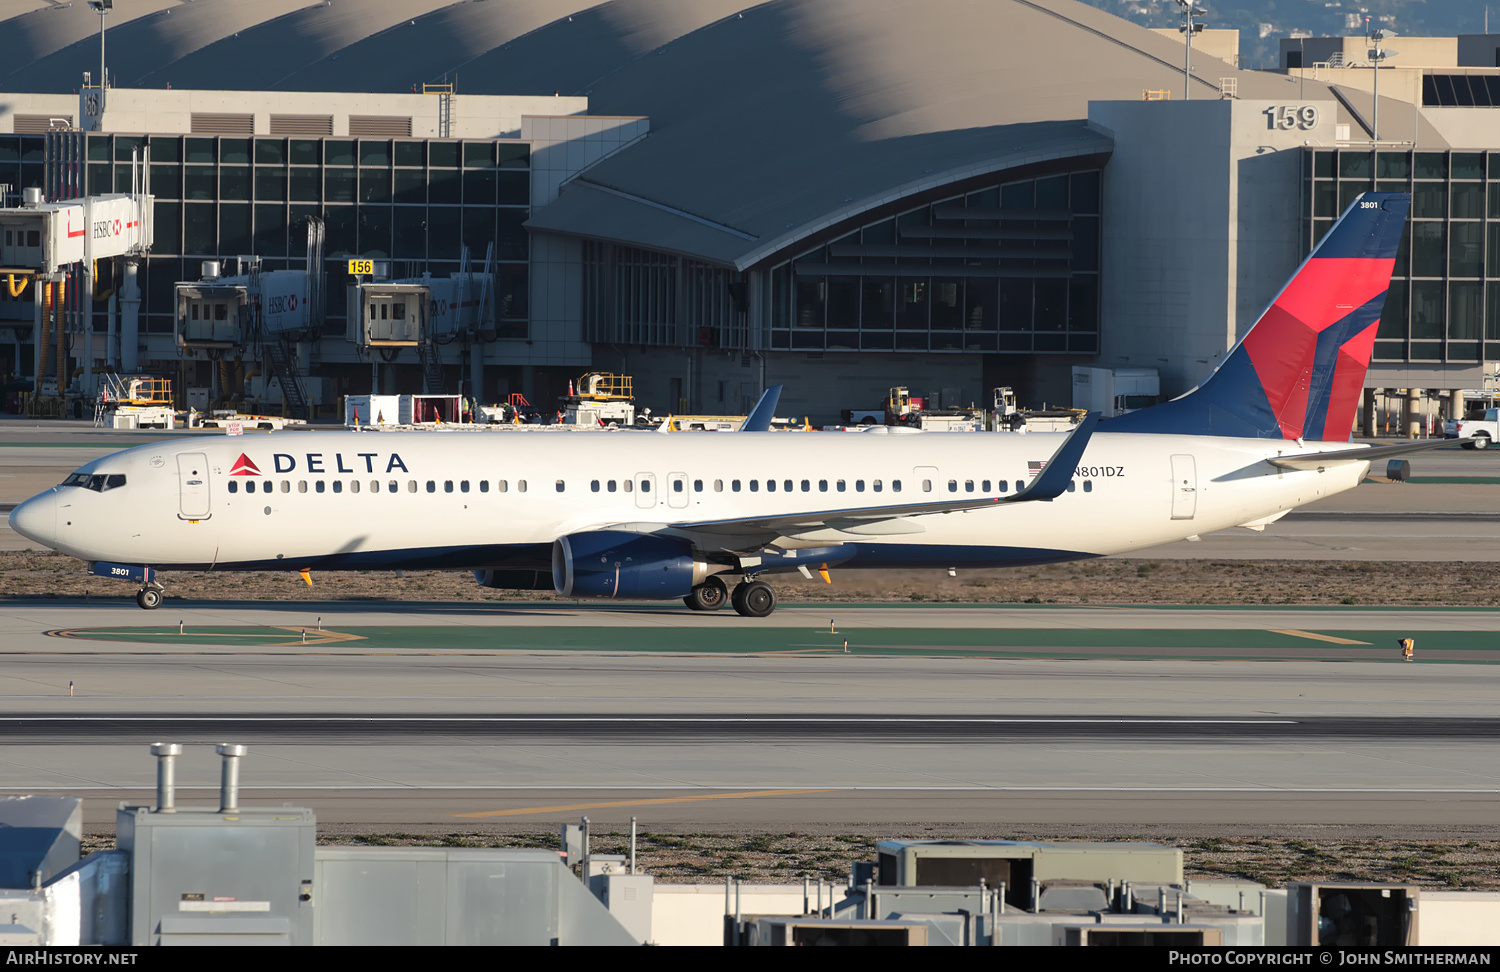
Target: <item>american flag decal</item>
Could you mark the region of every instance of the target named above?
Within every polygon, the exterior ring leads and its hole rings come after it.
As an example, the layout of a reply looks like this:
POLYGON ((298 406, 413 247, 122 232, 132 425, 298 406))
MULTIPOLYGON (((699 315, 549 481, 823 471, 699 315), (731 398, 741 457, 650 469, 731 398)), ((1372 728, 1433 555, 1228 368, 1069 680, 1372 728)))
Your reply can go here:
POLYGON ((1028 477, 1033 478, 1040 473, 1047 463, 1044 459, 1043 461, 1028 461, 1027 465, 1028 471, 1028 477))

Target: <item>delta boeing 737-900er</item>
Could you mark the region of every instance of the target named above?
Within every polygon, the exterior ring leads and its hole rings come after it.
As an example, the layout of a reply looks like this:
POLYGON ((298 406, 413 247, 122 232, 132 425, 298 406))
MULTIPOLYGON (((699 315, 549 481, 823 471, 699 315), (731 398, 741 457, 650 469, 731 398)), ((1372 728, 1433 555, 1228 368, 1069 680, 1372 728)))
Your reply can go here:
POLYGON ((1237 346, 1197 388, 1172 401, 1107 420, 1090 413, 1070 433, 956 435, 883 427, 842 435, 766 431, 776 395, 769 391, 738 433, 463 434, 456 432, 301 432, 152 443, 93 461, 10 513, 10 524, 20 535, 90 563, 94 573, 139 583, 138 604, 154 609, 163 597, 156 571, 467 569, 486 587, 555 591, 567 597, 682 599, 696 611, 731 604, 745 617, 769 616, 777 599, 763 575, 859 568, 972 568, 1039 564, 1126 553, 1235 526, 1259 530, 1296 507, 1356 486, 1376 458, 1427 445, 1353 446, 1348 442, 1409 206, 1405 193, 1366 193, 1354 201, 1237 346))

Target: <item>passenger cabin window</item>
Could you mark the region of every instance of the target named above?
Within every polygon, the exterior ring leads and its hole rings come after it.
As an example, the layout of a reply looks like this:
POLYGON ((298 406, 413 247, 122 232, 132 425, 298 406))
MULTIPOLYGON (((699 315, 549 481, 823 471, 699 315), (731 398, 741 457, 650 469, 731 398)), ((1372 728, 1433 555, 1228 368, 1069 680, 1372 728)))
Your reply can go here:
POLYGON ((828 492, 828 482, 825 478, 825 480, 819 480, 818 484, 818 488, 820 492, 828 492))
POLYGON ((237 493, 238 489, 238 483, 234 480, 230 480, 228 483, 228 492, 232 494, 237 493))
POLYGON ((861 493, 865 491, 865 481, 861 479, 855 481, 855 488, 856 492, 861 492, 861 493))
POLYGON ((933 487, 932 486, 932 481, 929 479, 924 479, 922 482, 922 490, 925 492, 931 492, 933 487))
POLYGON ((418 486, 417 481, 408 481, 408 493, 416 493, 418 490, 418 486))
POLYGON ((342 481, 336 480, 332 482, 332 488, 334 493, 341 493, 343 486, 342 481))
POLYGON ((308 490, 307 481, 303 480, 298 482, 298 493, 306 493, 308 490))
POLYGON ((430 480, 426 482, 426 491, 429 493, 436 493, 436 485, 435 481, 430 480))
POLYGON ((1076 491, 1076 482, 1070 481, 1067 485, 1067 491, 1071 493, 1076 491))
POLYGON ((606 488, 608 492, 613 493, 617 491, 617 483, 615 480, 611 480, 606 483, 606 488))
POLYGON ((561 493, 565 491, 565 481, 560 479, 556 481, 556 492, 561 493))
POLYGON ((749 487, 751 492, 759 492, 759 485, 758 480, 752 479, 749 483, 749 487))
POLYGON ((957 492, 957 480, 948 480, 948 490, 950 493, 957 492))
POLYGON ((874 492, 882 492, 882 480, 874 480, 872 483, 872 488, 874 492))
POLYGON ((784 491, 789 492, 793 491, 793 481, 789 479, 783 482, 784 491))
POLYGON ((633 481, 628 479, 622 482, 623 491, 628 493, 633 491, 633 481))
POLYGON ((685 484, 682 480, 673 479, 672 482, 673 491, 679 493, 683 492, 685 484))
POLYGON ((356 493, 360 492, 360 485, 359 481, 355 480, 350 482, 350 490, 352 493, 356 493))
POLYGON ((841 479, 836 481, 836 490, 839 492, 846 492, 846 484, 844 480, 841 479))
POLYGON ((724 483, 720 478, 713 481, 713 490, 716 492, 722 492, 724 483))
POLYGON ((489 492, 489 481, 485 480, 480 480, 478 484, 480 493, 485 493, 489 492))
POLYGON ((766 486, 767 492, 772 492, 776 491, 776 481, 773 479, 768 479, 766 486))
POLYGON ((893 480, 891 485, 894 492, 900 492, 902 489, 902 485, 900 480, 893 480))
POLYGON ((1092 491, 1092 482, 1087 480, 1083 481, 1083 492, 1088 493, 1092 491))
POLYGON ((731 481, 731 490, 734 492, 741 492, 741 481, 737 479, 731 481))
POLYGON ((281 481, 281 493, 289 493, 291 486, 291 481, 281 481))
POLYGON ((975 490, 975 485, 973 480, 965 480, 965 492, 969 493, 973 493, 975 490))
POLYGON ((801 490, 804 492, 809 492, 811 488, 811 484, 809 480, 805 479, 801 481, 801 490))
POLYGON ((444 489, 445 493, 452 493, 454 490, 454 482, 450 480, 444 482, 444 489))
POLYGON ((591 491, 596 493, 600 492, 601 484, 599 480, 592 480, 590 485, 591 491))
POLYGON ((703 480, 699 479, 694 480, 694 487, 693 485, 694 492, 702 492, 704 488, 703 484, 703 480))
POLYGON ((326 485, 325 481, 320 480, 315 482, 315 489, 317 493, 325 493, 326 485))
POLYGON ((527 491, 527 482, 524 480, 518 480, 517 483, 517 491, 523 493, 527 491))
POLYGON ((467 494, 470 490, 470 484, 468 480, 460 481, 460 491, 467 494))
POLYGON ((508 481, 504 480, 499 480, 497 483, 497 491, 503 493, 508 492, 508 481))

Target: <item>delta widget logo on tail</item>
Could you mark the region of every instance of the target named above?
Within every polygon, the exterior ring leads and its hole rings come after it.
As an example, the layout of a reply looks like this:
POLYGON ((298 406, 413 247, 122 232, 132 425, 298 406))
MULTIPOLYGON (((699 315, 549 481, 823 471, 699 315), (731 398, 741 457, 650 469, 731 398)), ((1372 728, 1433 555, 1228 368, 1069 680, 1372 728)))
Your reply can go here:
POLYGON ((263 475, 254 462, 247 457, 243 452, 235 462, 229 474, 231 476, 259 476, 263 475))

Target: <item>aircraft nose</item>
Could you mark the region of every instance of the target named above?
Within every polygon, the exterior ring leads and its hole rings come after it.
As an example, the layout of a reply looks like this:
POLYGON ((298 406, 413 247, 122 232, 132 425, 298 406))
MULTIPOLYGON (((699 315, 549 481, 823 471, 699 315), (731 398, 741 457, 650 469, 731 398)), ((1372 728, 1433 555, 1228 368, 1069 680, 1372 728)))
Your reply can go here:
POLYGON ((49 491, 22 502, 9 515, 9 524, 12 530, 26 538, 49 547, 54 545, 56 538, 57 503, 54 493, 49 491))

